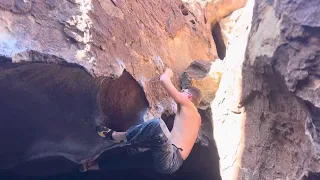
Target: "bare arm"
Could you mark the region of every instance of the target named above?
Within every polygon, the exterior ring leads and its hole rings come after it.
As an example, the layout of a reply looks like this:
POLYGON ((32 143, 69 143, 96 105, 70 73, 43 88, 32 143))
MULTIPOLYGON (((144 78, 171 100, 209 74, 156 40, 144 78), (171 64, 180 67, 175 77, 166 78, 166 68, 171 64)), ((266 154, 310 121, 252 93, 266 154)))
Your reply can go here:
POLYGON ((188 98, 187 97, 182 95, 174 86, 171 81, 171 77, 173 76, 173 73, 171 69, 167 68, 165 72, 161 75, 160 80, 160 81, 162 85, 171 97, 178 103, 182 105, 183 105, 189 102, 188 98))

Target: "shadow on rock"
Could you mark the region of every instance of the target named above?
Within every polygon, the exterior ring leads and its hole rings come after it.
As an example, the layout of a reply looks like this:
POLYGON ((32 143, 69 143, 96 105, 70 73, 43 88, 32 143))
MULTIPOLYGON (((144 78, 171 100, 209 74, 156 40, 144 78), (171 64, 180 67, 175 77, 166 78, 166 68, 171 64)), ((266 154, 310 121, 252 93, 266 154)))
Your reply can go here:
POLYGON ((98 137, 95 131, 95 127, 99 123, 107 124, 112 128, 124 130, 142 120, 142 113, 149 107, 142 89, 134 79, 126 72, 118 79, 113 80, 104 78, 95 79, 82 68, 76 65, 68 64, 22 63, 15 64, 3 62, 0 66, 0 112, 1 126, 0 135, 3 146, 0 155, 0 169, 16 168, 14 171, 34 175, 41 175, 54 174, 60 172, 67 172, 75 168, 77 164, 85 160, 94 158, 104 151, 113 147, 114 145, 98 137))

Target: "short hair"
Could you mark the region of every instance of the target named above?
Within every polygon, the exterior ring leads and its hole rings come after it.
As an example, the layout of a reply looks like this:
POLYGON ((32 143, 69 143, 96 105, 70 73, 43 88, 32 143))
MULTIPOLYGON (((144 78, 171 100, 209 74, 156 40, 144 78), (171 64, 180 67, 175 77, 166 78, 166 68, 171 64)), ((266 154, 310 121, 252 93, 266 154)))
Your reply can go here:
POLYGON ((188 92, 192 94, 192 98, 191 100, 196 107, 198 107, 201 101, 201 93, 199 89, 195 87, 191 87, 187 88, 188 90, 188 92))

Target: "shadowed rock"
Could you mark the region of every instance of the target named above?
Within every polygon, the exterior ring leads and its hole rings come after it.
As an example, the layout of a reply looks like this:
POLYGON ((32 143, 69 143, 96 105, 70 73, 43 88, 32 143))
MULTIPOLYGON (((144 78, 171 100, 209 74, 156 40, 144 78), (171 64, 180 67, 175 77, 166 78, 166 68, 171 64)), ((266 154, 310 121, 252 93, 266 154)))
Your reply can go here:
MULTIPOLYGON (((51 172, 56 173, 61 170, 65 171, 86 160, 95 158, 105 150, 122 145, 115 145, 98 137, 95 131, 96 124, 105 124, 112 128, 123 130, 143 120, 142 116, 148 106, 148 104, 143 93, 142 89, 134 79, 126 72, 119 78, 114 80, 103 78, 96 79, 90 76, 87 72, 77 65, 65 64, 21 63, 17 64, 7 63, 0 64, 0 110, 1 128, 0 132, 1 142, 4 146, 1 149, 0 157, 2 161, 0 163, 0 169, 4 169, 13 168, 26 162, 36 160, 35 163, 41 164, 40 158, 60 157, 61 162, 68 160, 74 163, 65 164, 61 166, 57 163, 52 163, 57 166, 51 172)), ((36 168, 37 174, 46 174, 46 170, 40 171, 36 168)))

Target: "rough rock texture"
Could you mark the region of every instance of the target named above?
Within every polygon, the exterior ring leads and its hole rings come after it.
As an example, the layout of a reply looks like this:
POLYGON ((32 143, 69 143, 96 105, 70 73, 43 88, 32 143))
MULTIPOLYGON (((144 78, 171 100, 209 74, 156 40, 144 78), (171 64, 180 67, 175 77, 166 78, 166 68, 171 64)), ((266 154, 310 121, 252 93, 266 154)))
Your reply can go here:
POLYGON ((221 159, 222 179, 254 179, 258 180, 267 179, 315 179, 320 168, 319 155, 319 80, 320 36, 319 32, 320 2, 316 0, 306 1, 299 0, 287 1, 279 1, 249 0, 234 28, 225 60, 225 69, 216 98, 212 106, 214 116, 215 130, 215 136, 221 159))
MULTIPOLYGON (((283 163, 279 157, 274 160, 267 163, 275 168, 272 170, 277 173, 279 178, 287 177, 292 180, 299 177, 303 171, 319 171, 319 156, 320 150, 318 113, 319 103, 319 79, 320 47, 320 25, 317 17, 320 17, 320 2, 315 0, 306 2, 301 0, 293 1, 282 1, 272 3, 263 1, 257 1, 254 12, 253 26, 248 44, 247 59, 243 72, 244 80, 243 89, 245 93, 257 91, 257 95, 253 99, 253 104, 245 108, 256 106, 261 103, 254 100, 260 97, 270 102, 261 104, 262 111, 253 113, 251 115, 247 113, 247 117, 251 116, 252 118, 259 117, 260 121, 269 119, 273 119, 273 123, 261 122, 261 128, 271 129, 269 134, 275 137, 273 141, 266 141, 267 145, 279 150, 274 152, 265 150, 266 156, 281 157, 281 155, 289 154, 283 163), (256 76, 254 84, 248 84, 253 75, 256 76), (246 71, 246 67, 254 68, 254 72, 246 71), (271 31, 266 28, 272 26, 274 30, 271 31), (267 109, 265 105, 269 106, 267 109)), ((259 176, 268 179, 272 178, 268 174, 267 165, 261 167, 264 172, 259 176)), ((249 164, 249 158, 245 162, 249 164)), ((261 151, 258 148, 255 152, 261 151)))

